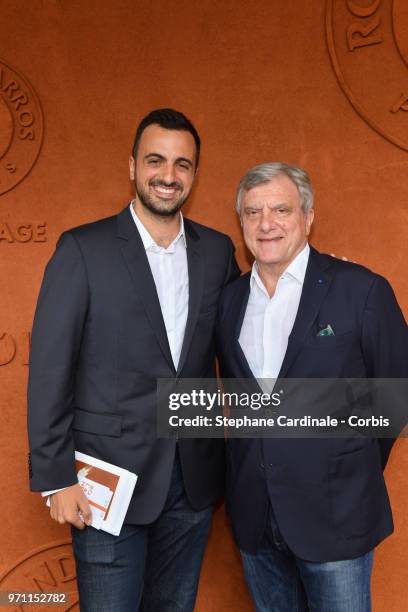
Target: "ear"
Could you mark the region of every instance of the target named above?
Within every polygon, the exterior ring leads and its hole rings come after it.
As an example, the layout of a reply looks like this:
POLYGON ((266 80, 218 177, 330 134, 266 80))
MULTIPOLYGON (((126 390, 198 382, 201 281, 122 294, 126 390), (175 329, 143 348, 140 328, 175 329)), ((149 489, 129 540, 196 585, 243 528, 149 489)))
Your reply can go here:
POLYGON ((130 155, 129 162, 129 170, 130 178, 132 181, 135 180, 135 159, 131 156, 130 155))
POLYGON ((311 209, 306 215, 306 235, 308 236, 310 232, 311 228, 314 218, 314 209, 311 209))

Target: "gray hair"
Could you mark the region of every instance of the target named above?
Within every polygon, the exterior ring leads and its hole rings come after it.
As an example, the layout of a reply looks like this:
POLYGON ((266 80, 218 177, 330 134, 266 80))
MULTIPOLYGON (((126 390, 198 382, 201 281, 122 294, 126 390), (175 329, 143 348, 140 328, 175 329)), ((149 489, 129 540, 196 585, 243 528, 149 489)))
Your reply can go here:
POLYGON ((268 183, 274 178, 281 175, 286 175, 295 185, 299 193, 302 211, 305 214, 313 208, 313 193, 309 176, 306 171, 298 167, 279 162, 270 162, 257 165, 250 169, 241 179, 237 190, 236 207, 239 216, 241 216, 241 204, 244 194, 251 189, 259 185, 268 183))

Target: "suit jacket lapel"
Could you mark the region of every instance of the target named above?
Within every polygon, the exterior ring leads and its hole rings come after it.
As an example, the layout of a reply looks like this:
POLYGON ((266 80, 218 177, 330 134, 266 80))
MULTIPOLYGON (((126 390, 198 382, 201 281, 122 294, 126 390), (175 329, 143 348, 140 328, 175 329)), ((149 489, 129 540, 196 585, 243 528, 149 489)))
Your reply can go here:
POLYGON ((253 374, 241 346, 239 342, 239 338, 246 311, 250 293, 250 284, 251 274, 250 272, 244 275, 245 279, 243 278, 240 279, 241 286, 237 294, 235 294, 233 303, 229 312, 229 314, 231 321, 235 321, 233 332, 233 338, 234 348, 237 354, 241 366, 243 370, 243 377, 248 378, 253 378, 253 374))
POLYGON ((118 215, 118 237, 124 241, 121 251, 130 274, 135 284, 135 288, 144 308, 162 351, 171 368, 175 371, 163 318, 154 280, 151 271, 144 246, 128 207, 118 215))
POLYGON ((201 250, 199 236, 192 226, 188 219, 184 219, 184 223, 187 247, 188 274, 189 282, 189 299, 188 314, 182 348, 177 371, 177 375, 182 371, 190 346, 194 330, 196 326, 202 300, 204 288, 204 278, 205 274, 203 256, 201 250))
POLYGON ((279 375, 280 378, 286 376, 288 371, 299 351, 306 335, 317 316, 322 302, 329 288, 331 281, 331 277, 327 270, 329 266, 328 260, 311 247, 310 254, 298 310, 292 331, 289 337, 287 350, 282 365, 279 375))

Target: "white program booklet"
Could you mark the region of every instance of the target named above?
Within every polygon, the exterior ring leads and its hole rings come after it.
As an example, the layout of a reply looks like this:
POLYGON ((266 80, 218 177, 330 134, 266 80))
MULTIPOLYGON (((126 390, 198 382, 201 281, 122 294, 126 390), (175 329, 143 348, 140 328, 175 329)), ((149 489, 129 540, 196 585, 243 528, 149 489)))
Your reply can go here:
POLYGON ((114 535, 119 535, 137 480, 137 475, 125 469, 115 465, 76 451, 75 457, 79 483, 83 489, 91 508, 94 521, 92 524, 95 528, 103 530, 114 535))
POLYGON ((88 500, 92 513, 92 527, 103 530, 113 535, 119 535, 137 480, 137 475, 125 469, 80 452, 75 451, 75 458, 78 480, 88 500))

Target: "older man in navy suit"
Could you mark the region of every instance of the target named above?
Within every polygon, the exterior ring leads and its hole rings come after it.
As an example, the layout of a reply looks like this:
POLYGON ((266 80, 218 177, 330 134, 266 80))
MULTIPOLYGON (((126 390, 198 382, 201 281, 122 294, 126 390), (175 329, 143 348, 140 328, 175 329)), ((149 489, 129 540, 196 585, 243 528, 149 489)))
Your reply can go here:
MULTIPOLYGON (((252 270, 224 288, 219 315, 220 366, 223 377, 268 379, 299 378, 408 378, 408 343, 406 323, 390 286, 385 279, 363 267, 321 254, 307 244, 313 218, 313 195, 308 175, 301 169, 281 163, 266 163, 251 169, 242 179, 238 190, 237 207, 246 244, 256 259, 252 270)), ((236 540, 241 550, 246 578, 257 610, 286 611, 367 612, 370 608, 370 580, 374 547, 393 531, 393 522, 383 472, 393 440, 361 437, 323 439, 230 439, 228 443, 227 505, 236 540)))

